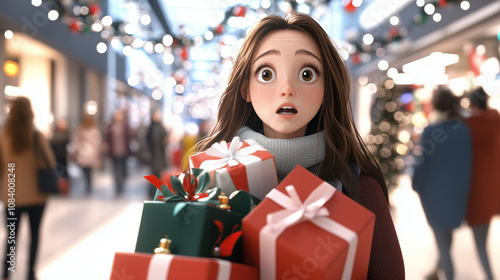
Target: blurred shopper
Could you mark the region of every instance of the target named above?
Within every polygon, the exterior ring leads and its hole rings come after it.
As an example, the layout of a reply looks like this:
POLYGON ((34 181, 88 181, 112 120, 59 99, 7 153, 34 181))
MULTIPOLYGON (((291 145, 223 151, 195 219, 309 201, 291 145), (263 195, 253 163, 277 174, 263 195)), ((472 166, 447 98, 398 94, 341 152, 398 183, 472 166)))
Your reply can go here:
POLYGON ((443 270, 448 280, 454 279, 454 273, 453 264, 450 253, 450 249, 452 242, 452 231, 461 225, 465 218, 470 185, 472 152, 470 131, 459 115, 459 99, 448 88, 440 87, 434 91, 432 99, 433 113, 435 123, 431 124, 424 129, 418 147, 415 151, 416 155, 412 180, 412 186, 419 195, 427 220, 434 234, 439 252, 438 265, 426 279, 437 279, 437 273, 438 267, 443 270))
POLYGON ((488 279, 493 279, 493 277, 487 254, 486 247, 487 236, 490 225, 491 218, 496 214, 500 214, 500 114, 496 110, 488 108, 487 104, 488 100, 488 96, 482 88, 477 88, 468 97, 470 101, 471 116, 465 120, 471 131, 473 148, 473 158, 472 179, 467 212, 467 222, 472 228, 477 249, 481 263, 488 279))
POLYGON ((30 100, 25 97, 18 97, 12 101, 9 113, 4 127, 0 134, 1 180, 2 200, 5 207, 7 231, 5 236, 6 252, 4 256, 4 269, 3 278, 7 280, 9 267, 18 271, 20 267, 13 267, 10 261, 12 255, 16 256, 15 261, 20 259, 14 248, 21 243, 18 233, 17 235, 23 212, 28 215, 31 233, 31 240, 28 273, 28 279, 35 279, 35 273, 34 268, 37 255, 41 220, 43 215, 48 196, 40 193, 37 178, 37 168, 44 163, 41 156, 34 152, 44 153, 45 157, 55 166, 55 157, 48 141, 43 134, 37 131, 36 144, 35 142, 34 115, 30 100), (16 238, 15 243, 12 242, 12 237, 16 238))
POLYGON ((70 141, 70 136, 69 127, 68 123, 66 119, 61 118, 56 121, 52 137, 50 143, 55 155, 57 163, 57 169, 60 176, 66 180, 70 179, 69 178, 68 169, 68 148, 70 141))
POLYGON ((114 114, 112 121, 106 126, 105 133, 106 149, 108 154, 112 161, 113 176, 117 195, 121 195, 123 193, 125 181, 127 176, 127 158, 131 155, 130 144, 132 132, 124 111, 117 109, 114 114))
MULTIPOLYGON (((146 134, 145 139, 148 156, 146 157, 149 165, 152 170, 152 174, 161 179, 161 173, 167 168, 166 153, 166 147, 168 143, 168 134, 165 128, 162 123, 161 112, 156 110, 151 113, 151 123, 148 128, 146 134)), ((149 194, 151 198, 154 198, 156 187, 152 186, 150 188, 149 194)))
POLYGON ((101 144, 102 138, 101 133, 96 123, 93 115, 84 114, 82 122, 73 139, 71 158, 83 171, 85 183, 85 190, 87 194, 91 194, 93 185, 92 180, 93 170, 100 166, 101 158, 101 144))

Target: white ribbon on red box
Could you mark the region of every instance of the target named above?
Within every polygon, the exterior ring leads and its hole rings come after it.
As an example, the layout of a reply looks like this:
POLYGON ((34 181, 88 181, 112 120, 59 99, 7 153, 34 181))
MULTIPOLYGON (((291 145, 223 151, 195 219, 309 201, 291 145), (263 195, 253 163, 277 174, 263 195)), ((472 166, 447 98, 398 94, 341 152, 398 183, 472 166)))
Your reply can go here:
POLYGON ((261 230, 259 234, 260 266, 260 279, 276 279, 276 241, 281 234, 288 228, 303 221, 308 221, 328 232, 337 236, 348 242, 348 251, 346 260, 343 271, 342 280, 347 280, 351 278, 356 252, 358 237, 355 232, 335 221, 328 218, 330 212, 323 205, 332 198, 335 193, 336 189, 328 183, 324 182, 312 191, 303 203, 301 201, 294 186, 291 185, 286 187, 287 195, 275 189, 265 195, 285 209, 273 213, 267 214, 267 223, 261 230))
MULTIPOLYGON (((147 276, 147 280, 169 280, 168 275, 171 263, 175 255, 167 254, 155 254, 150 261, 147 276)), ((231 265, 230 261, 219 259, 215 259, 218 263, 219 267, 217 276, 216 280, 229 280, 231 273, 231 265)))
MULTIPOLYGON (((263 199, 268 192, 277 185, 276 167, 271 154, 263 155, 262 151, 267 152, 264 148, 252 139, 241 141, 237 135, 229 144, 223 140, 219 143, 215 143, 202 154, 208 158, 197 165, 202 169, 208 172, 215 171, 214 179, 217 186, 223 191, 227 193, 231 193, 236 190, 245 190, 251 193, 259 199, 263 199), (233 168, 243 168, 245 173, 234 173, 233 168)), ((197 161, 201 160, 198 157, 197 161)))
POLYGON ((243 144, 238 137, 234 137, 231 142, 229 147, 225 140, 218 143, 214 143, 210 148, 205 151, 206 155, 217 157, 220 159, 212 160, 206 160, 201 164, 200 168, 208 171, 212 171, 226 166, 233 167, 239 165, 240 163, 244 164, 260 160, 260 158, 251 154, 260 150, 264 150, 261 146, 252 145, 242 148, 243 144))

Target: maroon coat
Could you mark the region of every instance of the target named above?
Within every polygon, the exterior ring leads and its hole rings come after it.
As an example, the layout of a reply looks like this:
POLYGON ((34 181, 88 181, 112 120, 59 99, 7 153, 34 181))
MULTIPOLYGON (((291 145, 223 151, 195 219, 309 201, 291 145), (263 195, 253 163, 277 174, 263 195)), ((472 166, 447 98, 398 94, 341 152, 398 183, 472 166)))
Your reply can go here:
POLYGON ((392 219, 387 202, 380 186, 376 180, 365 173, 361 173, 359 183, 360 204, 365 207, 376 215, 372 246, 370 258, 369 269, 367 279, 379 279, 384 280, 388 279, 395 280, 405 279, 404 262, 399 242, 392 219))
POLYGON ((484 224, 489 222, 493 215, 500 213, 500 115, 497 110, 489 109, 468 118, 466 122, 471 132, 473 149, 472 172, 471 185, 467 213, 467 221, 469 225, 474 226, 484 224))

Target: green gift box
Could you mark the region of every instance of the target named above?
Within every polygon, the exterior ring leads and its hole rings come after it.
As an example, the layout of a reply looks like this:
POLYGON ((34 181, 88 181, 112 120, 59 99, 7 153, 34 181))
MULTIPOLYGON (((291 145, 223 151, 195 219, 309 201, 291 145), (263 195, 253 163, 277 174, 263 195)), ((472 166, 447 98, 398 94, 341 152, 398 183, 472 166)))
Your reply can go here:
MULTIPOLYGON (((181 190, 177 178, 172 178, 173 185, 170 189, 157 178, 151 175, 144 177, 162 191, 156 197, 163 193, 165 198, 159 199, 164 201, 144 201, 142 216, 135 251, 142 253, 153 253, 155 248, 159 246, 160 239, 167 235, 171 242, 169 249, 172 254, 201 257, 216 257, 236 262, 242 262, 243 258, 241 234, 241 220, 260 201, 247 192, 241 191, 235 194, 228 202, 231 210, 222 209, 218 207, 219 202, 216 198, 220 190, 210 190, 210 196, 205 201, 199 200, 185 201, 183 197, 189 196, 181 190), (183 194, 179 201, 179 193, 183 194)), ((191 197, 197 197, 193 193, 191 197)), ((203 178, 198 181, 203 182, 203 178)))
MULTIPOLYGON (((141 221, 136 245, 135 252, 148 253, 153 253, 155 248, 159 246, 160 239, 167 235, 171 241, 170 250, 172 254, 178 254, 187 256, 210 257, 218 257, 214 253, 214 249, 223 239, 231 234, 234 230, 240 228, 243 215, 238 213, 217 208, 213 205, 201 202, 172 202, 146 201, 144 203, 141 221), (215 221, 219 221, 223 226, 223 230, 222 234, 215 221)), ((239 255, 241 241, 236 244, 230 259, 233 261, 243 260, 239 255)))

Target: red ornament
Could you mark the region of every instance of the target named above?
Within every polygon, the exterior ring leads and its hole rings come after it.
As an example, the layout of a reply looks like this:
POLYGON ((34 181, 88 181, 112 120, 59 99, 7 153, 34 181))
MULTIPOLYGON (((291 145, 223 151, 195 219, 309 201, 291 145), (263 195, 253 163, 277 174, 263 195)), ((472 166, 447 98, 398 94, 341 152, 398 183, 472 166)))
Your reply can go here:
POLYGON ((79 33, 80 31, 80 27, 81 25, 79 21, 75 19, 72 19, 69 25, 70 32, 71 31, 75 33, 79 33))
POLYGON ((246 13, 246 7, 242 6, 243 5, 239 5, 235 7, 234 7, 233 11, 233 15, 237 17, 245 17, 246 13))
POLYGON ((351 13, 355 11, 356 9, 357 8, 353 5, 353 1, 348 1, 348 3, 344 5, 344 7, 346 11, 351 13))
POLYGON ((359 64, 360 62, 360 55, 357 53, 353 55, 352 58, 354 64, 359 64))
POLYGON ((224 31, 224 26, 221 24, 220 24, 216 27, 215 31, 216 35, 217 33, 218 35, 223 33, 224 31))
POLYGON ((448 1, 446 0, 439 0, 438 2, 438 6, 443 7, 445 7, 446 6, 448 1))
POLYGON ((396 27, 392 27, 394 28, 391 28, 389 32, 390 32, 391 39, 392 38, 394 38, 398 36, 399 32, 397 28, 396 27))
POLYGON ((486 60, 485 54, 478 54, 477 49, 478 48, 474 48, 471 52, 469 56, 469 61, 470 67, 473 72, 475 76, 477 76, 481 75, 480 67, 482 63, 486 60))
POLYGON ((186 47, 183 47, 181 52, 181 56, 183 60, 187 60, 188 58, 188 51, 186 47))
POLYGON ((88 6, 89 10, 89 14, 93 16, 95 15, 99 15, 101 11, 100 6, 101 5, 93 3, 88 6))

